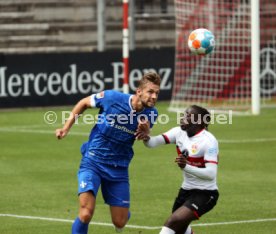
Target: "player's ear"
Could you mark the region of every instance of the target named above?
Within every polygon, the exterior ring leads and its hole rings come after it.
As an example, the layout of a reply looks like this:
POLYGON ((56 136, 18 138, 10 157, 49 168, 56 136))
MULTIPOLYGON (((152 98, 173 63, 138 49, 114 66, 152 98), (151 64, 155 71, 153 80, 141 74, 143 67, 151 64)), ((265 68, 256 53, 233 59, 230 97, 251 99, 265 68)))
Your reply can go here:
POLYGON ((142 91, 141 88, 137 88, 136 90, 136 94, 139 95, 140 95, 142 91))

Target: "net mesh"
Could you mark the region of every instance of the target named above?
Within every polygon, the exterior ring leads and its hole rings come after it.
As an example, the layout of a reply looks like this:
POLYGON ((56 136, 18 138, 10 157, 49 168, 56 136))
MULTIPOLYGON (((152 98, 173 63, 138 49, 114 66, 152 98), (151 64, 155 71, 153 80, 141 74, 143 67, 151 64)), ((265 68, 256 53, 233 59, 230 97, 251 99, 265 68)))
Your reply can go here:
MULTIPOLYGON (((176 22, 176 43, 174 84, 170 109, 178 111, 192 104, 198 104, 212 107, 212 109, 225 110, 230 109, 240 111, 248 111, 251 107, 251 11, 251 5, 250 0, 239 0, 235 1, 229 0, 175 0, 176 22), (215 36, 216 45, 214 50, 211 54, 204 56, 192 55, 187 45, 187 40, 190 32, 198 28, 206 28, 213 32, 215 36)), ((261 100, 262 106, 275 105, 276 89, 276 0, 260 0, 260 44, 260 78, 261 100)))

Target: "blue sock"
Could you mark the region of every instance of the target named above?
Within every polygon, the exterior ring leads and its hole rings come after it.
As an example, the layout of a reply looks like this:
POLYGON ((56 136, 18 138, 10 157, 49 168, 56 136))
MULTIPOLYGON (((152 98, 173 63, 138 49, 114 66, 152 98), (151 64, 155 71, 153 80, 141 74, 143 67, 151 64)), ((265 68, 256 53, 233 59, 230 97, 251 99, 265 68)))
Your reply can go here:
POLYGON ((80 217, 77 217, 74 222, 72 226, 72 234, 87 234, 88 232, 88 225, 90 224, 86 223, 80 222, 82 221, 78 218, 80 217))
POLYGON ((131 212, 129 210, 128 212, 128 220, 129 220, 131 216, 131 212))

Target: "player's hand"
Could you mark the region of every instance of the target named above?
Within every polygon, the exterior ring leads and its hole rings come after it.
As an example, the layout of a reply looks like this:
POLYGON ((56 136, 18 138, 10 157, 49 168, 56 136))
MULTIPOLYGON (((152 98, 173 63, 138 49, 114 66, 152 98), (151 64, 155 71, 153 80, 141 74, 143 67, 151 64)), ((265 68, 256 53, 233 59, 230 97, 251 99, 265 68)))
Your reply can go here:
POLYGON ((138 120, 138 126, 136 131, 135 134, 137 140, 147 140, 149 139, 150 129, 150 125, 149 121, 145 120, 138 120))
POLYGON ((69 130, 61 129, 56 129, 55 133, 57 138, 57 139, 61 139, 65 137, 67 135, 68 131, 69 130))
POLYGON ((175 158, 175 161, 181 169, 185 168, 185 167, 187 163, 187 159, 184 155, 180 154, 179 153, 178 157, 175 158))
POLYGON ((138 129, 135 134, 136 141, 137 140, 142 140, 146 141, 150 139, 148 138, 150 138, 148 133, 142 131, 138 131, 138 129))
POLYGON ((145 134, 142 132, 136 132, 135 137, 136 135, 136 140, 141 140, 148 141, 150 138, 150 136, 146 134, 145 134))

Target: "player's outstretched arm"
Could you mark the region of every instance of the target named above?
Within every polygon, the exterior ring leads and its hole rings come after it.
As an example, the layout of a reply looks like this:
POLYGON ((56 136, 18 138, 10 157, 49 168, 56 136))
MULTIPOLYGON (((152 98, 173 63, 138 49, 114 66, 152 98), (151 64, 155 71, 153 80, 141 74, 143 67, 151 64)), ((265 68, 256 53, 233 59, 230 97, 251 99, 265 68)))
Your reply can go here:
POLYGON ((71 112, 69 117, 62 128, 56 129, 56 137, 59 139, 61 139, 65 137, 68 133, 75 121, 79 116, 81 114, 88 108, 91 107, 91 96, 88 96, 88 97, 81 99, 75 106, 71 112))
POLYGON ((156 147, 160 145, 165 145, 166 143, 162 135, 157 135, 159 136, 149 136, 149 139, 148 140, 144 140, 144 145, 150 148, 152 148, 156 147))

